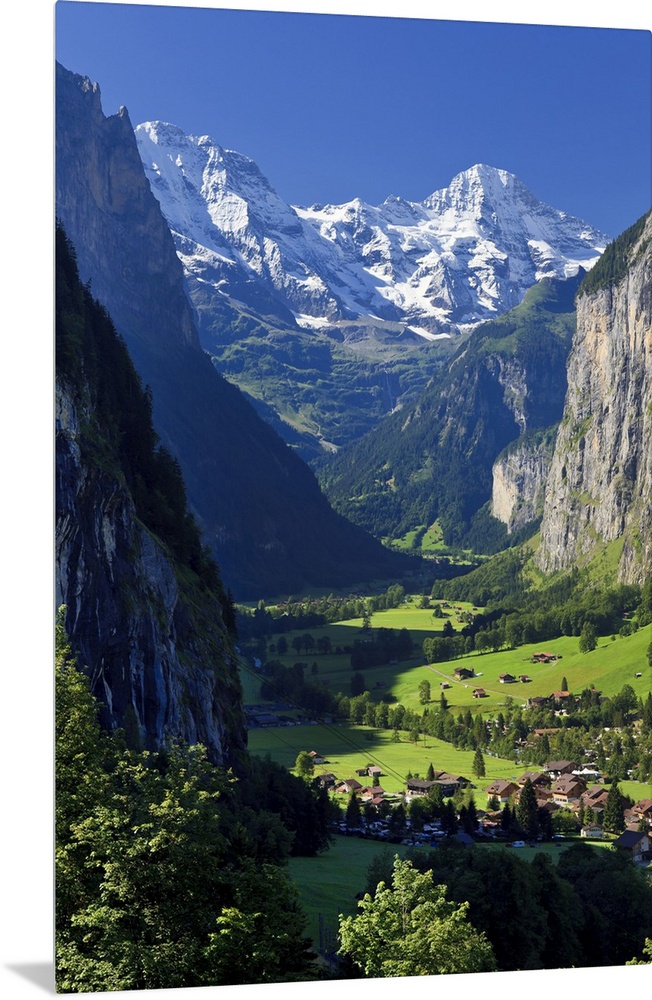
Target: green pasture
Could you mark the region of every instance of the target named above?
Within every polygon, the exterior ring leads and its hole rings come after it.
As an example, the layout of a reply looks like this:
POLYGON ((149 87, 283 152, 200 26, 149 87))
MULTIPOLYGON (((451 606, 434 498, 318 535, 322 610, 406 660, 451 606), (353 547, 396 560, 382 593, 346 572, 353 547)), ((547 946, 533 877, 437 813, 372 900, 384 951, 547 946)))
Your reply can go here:
MULTIPOLYGON (((567 679, 570 691, 577 693, 592 685, 606 696, 613 696, 626 684, 631 685, 637 697, 645 698, 652 687, 652 673, 647 658, 647 649, 652 639, 652 624, 627 637, 600 637, 597 648, 591 653, 579 653, 579 637, 571 636, 496 652, 474 653, 452 661, 425 665, 422 655, 415 655, 411 660, 362 670, 365 685, 376 702, 384 697, 419 711, 423 708, 419 701, 419 683, 427 679, 431 685, 431 701, 438 704, 443 681, 451 686, 444 692, 451 710, 472 710, 492 717, 511 698, 523 703, 532 696, 548 696, 561 687, 563 677, 567 679), (531 678, 529 683, 501 684, 498 677, 506 672, 516 676, 526 674, 531 678), (543 650, 554 653, 559 659, 548 664, 532 663, 532 655, 543 650), (474 669, 476 677, 458 682, 454 677, 454 668, 463 666, 474 669), (473 689, 483 687, 488 696, 480 699, 473 698, 473 689)), ((425 637, 438 634, 447 620, 457 628, 462 626, 453 609, 450 619, 436 619, 430 609, 420 609, 414 601, 399 608, 375 613, 372 617, 372 632, 377 628, 407 629, 419 650, 425 637)), ((333 693, 349 693, 353 673, 348 654, 297 653, 292 650, 279 659, 289 665, 299 660, 318 665, 315 679, 324 682, 333 693)), ((362 636, 362 621, 358 619, 308 630, 315 640, 325 633, 330 637, 333 649, 351 645, 362 636)), ((286 635, 288 643, 303 631, 299 630, 286 635)), ((463 603, 464 611, 473 606, 463 603)))
MULTIPOLYGON (((644 799, 652 799, 652 782, 645 783, 627 780, 618 781, 618 786, 623 795, 630 797, 635 802, 644 799)), ((605 787, 609 787, 607 784, 605 787)))
POLYGON ((252 729, 248 734, 249 750, 255 755, 266 756, 288 768, 293 768, 298 752, 315 750, 326 758, 326 763, 315 766, 315 775, 333 772, 340 781, 356 777, 356 770, 372 763, 382 767, 381 786, 386 792, 404 792, 408 773, 425 778, 430 762, 434 769, 462 775, 478 785, 476 800, 477 806, 484 806, 484 790, 495 778, 515 778, 529 768, 505 759, 485 755, 486 776, 478 782, 472 771, 474 752, 457 749, 449 743, 434 738, 421 736, 416 744, 411 743, 405 733, 401 733, 399 742, 394 742, 392 731, 348 725, 315 725, 252 729))
MULTIPOLYGON (((382 767, 381 786, 388 793, 404 792, 408 772, 425 778, 430 762, 434 769, 464 776, 475 785, 474 798, 479 809, 486 806, 485 789, 496 779, 514 780, 532 767, 484 753, 486 775, 478 780, 472 770, 474 752, 455 748, 452 744, 422 734, 416 745, 410 742, 406 733, 401 733, 399 742, 394 742, 392 731, 346 724, 318 725, 270 727, 249 730, 248 743, 251 754, 269 757, 289 769, 293 769, 298 752, 315 750, 325 757, 325 764, 315 766, 315 775, 333 773, 341 780, 357 777, 356 770, 372 763, 382 767)), ((624 781, 619 783, 620 790, 635 801, 652 797, 652 783, 624 781)), ((342 805, 346 806, 346 798, 342 797, 342 805)), ((357 778, 364 784, 365 778, 357 778)))
POLYGON ((601 637, 596 648, 592 653, 579 653, 579 637, 564 637, 542 643, 521 646, 515 649, 473 654, 451 661, 415 667, 403 672, 391 686, 391 694, 405 706, 415 709, 420 708, 418 696, 419 683, 424 679, 430 680, 432 701, 439 702, 441 682, 447 682, 451 686, 444 693, 451 709, 478 711, 491 716, 510 698, 523 703, 532 696, 549 696, 553 691, 560 690, 563 678, 567 680, 570 691, 578 694, 592 685, 604 695, 613 697, 626 684, 630 684, 637 697, 646 698, 652 687, 652 673, 647 660, 647 649, 652 639, 652 624, 627 637, 601 637), (542 651, 551 652, 560 658, 547 665, 532 662, 533 654, 542 651), (473 668, 476 677, 460 682, 453 677, 457 666, 473 668), (499 675, 508 673, 516 677, 527 675, 531 681, 502 684, 499 675), (473 689, 482 686, 488 696, 480 699, 473 698, 473 689))
POLYGON ((290 873, 298 888, 302 907, 307 917, 307 933, 315 944, 319 946, 319 917, 330 932, 336 934, 339 924, 338 917, 340 913, 346 916, 354 914, 357 910, 356 893, 365 889, 368 867, 375 855, 389 849, 393 854, 404 856, 408 848, 402 845, 388 845, 380 841, 362 839, 355 837, 335 836, 329 850, 313 858, 299 857, 289 859, 290 873))

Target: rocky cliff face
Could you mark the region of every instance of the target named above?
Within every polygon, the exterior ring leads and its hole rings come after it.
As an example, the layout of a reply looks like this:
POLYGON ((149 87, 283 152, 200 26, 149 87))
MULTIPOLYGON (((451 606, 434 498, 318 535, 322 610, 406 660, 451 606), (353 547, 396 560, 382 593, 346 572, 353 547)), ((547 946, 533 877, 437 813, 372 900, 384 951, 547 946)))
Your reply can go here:
MULTIPOLYGON (((439 518, 447 544, 482 546, 503 544, 504 532, 488 537, 497 525, 474 526, 473 521, 492 498, 492 465, 508 444, 543 431, 561 419, 565 394, 565 368, 575 326, 573 303, 580 279, 576 276, 565 281, 546 279, 528 291, 523 302, 508 313, 475 330, 445 370, 414 402, 395 414, 351 448, 340 454, 322 470, 322 479, 333 500, 348 517, 373 526, 380 535, 401 534, 439 518)), ((497 519, 509 521, 516 499, 510 501, 510 513, 497 519)))
POLYGON ((491 514, 506 525, 509 534, 519 530, 542 515, 546 483, 552 457, 554 437, 537 435, 521 438, 501 454, 493 465, 492 480, 491 514))
POLYGON ((603 260, 586 293, 581 289, 577 304, 577 330, 568 366, 568 390, 545 499, 539 563, 546 572, 562 570, 597 553, 605 544, 617 542, 622 546, 616 571, 619 581, 640 583, 652 571, 652 384, 652 212, 615 241, 612 252, 603 260))
POLYGON ((231 763, 246 743, 239 681, 233 648, 222 620, 222 610, 217 597, 205 598, 201 606, 189 600, 165 547, 137 520, 132 499, 121 478, 84 458, 81 427, 94 418, 60 382, 56 394, 56 605, 66 605, 66 628, 81 666, 90 674, 94 694, 102 703, 101 721, 106 728, 124 727, 130 744, 154 749, 169 739, 181 738, 191 744, 202 742, 216 763, 231 763))

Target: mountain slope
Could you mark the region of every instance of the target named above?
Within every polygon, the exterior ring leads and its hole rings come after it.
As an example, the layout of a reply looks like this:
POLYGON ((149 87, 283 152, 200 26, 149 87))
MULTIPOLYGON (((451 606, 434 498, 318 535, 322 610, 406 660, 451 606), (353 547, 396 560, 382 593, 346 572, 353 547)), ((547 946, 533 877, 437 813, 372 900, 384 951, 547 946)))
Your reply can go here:
POLYGON ((407 564, 382 548, 378 542, 333 512, 308 468, 255 413, 240 391, 220 377, 199 344, 193 314, 185 292, 183 270, 166 223, 144 175, 132 127, 125 109, 107 119, 102 112, 99 87, 58 65, 56 85, 56 210, 77 252, 80 275, 108 311, 128 347, 139 374, 152 391, 154 424, 163 443, 180 463, 191 506, 220 565, 225 582, 240 600, 320 586, 335 588, 374 578, 401 575, 407 564))
POLYGON ((336 457, 322 472, 323 485, 335 505, 350 517, 368 525, 376 534, 399 536, 419 526, 428 526, 438 518, 448 545, 472 544, 481 552, 506 543, 506 530, 482 514, 482 524, 476 524, 475 537, 469 531, 492 494, 492 465, 503 448, 520 437, 548 427, 561 418, 566 385, 565 366, 575 324, 573 298, 581 276, 564 281, 544 280, 528 292, 523 303, 501 318, 482 325, 474 331, 449 364, 416 401, 388 419, 356 445, 336 457))
POLYGON ((623 582, 644 582, 652 570, 652 451, 649 444, 652 438, 652 211, 614 241, 580 288, 577 304, 577 330, 568 367, 568 389, 546 493, 538 563, 547 572, 568 569, 571 565, 597 559, 605 546, 618 545, 617 576, 623 582))
POLYGON ((357 199, 347 204, 302 208, 286 205, 252 159, 221 147, 210 136, 190 136, 167 122, 147 122, 136 126, 135 134, 144 169, 171 230, 193 304, 200 341, 220 372, 244 390, 282 437, 317 467, 334 451, 350 445, 398 406, 411 402, 455 349, 451 339, 519 304, 528 288, 544 277, 564 278, 594 264, 609 239, 588 225, 538 201, 513 174, 480 163, 456 176, 449 185, 418 204, 393 196, 375 208, 357 199))
POLYGON ((172 738, 205 745, 213 761, 234 763, 246 744, 244 718, 229 604, 216 568, 202 550, 199 533, 188 512, 182 479, 170 455, 160 448, 152 427, 150 406, 124 344, 116 334, 110 318, 79 281, 74 253, 62 230, 58 229, 56 260, 56 592, 57 606, 66 605, 66 630, 81 667, 87 671, 101 705, 104 728, 123 727, 130 745, 158 749, 172 738))

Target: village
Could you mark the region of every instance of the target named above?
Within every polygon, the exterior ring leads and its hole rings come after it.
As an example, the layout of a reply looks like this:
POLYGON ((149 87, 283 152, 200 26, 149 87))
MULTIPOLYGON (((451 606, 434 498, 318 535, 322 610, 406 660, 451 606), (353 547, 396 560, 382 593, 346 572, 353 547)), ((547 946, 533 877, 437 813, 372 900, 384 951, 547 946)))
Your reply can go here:
MULTIPOLYGON (((652 860, 652 799, 646 798, 624 808, 622 816, 623 830, 617 837, 605 831, 604 816, 609 792, 602 783, 589 784, 588 779, 597 777, 594 771, 580 770, 574 762, 566 760, 551 760, 539 771, 526 771, 515 781, 500 779, 478 789, 485 800, 484 806, 473 807, 477 821, 471 831, 457 829, 459 822, 447 827, 439 818, 424 822, 423 811, 413 808, 413 802, 452 800, 460 791, 477 789, 476 785, 465 776, 434 770, 431 778, 408 777, 403 793, 386 793, 380 783, 382 768, 373 764, 356 770, 357 777, 341 779, 326 769, 328 760, 316 750, 306 752, 313 766, 321 770, 314 778, 315 784, 337 797, 358 803, 359 809, 345 810, 347 815, 334 824, 339 833, 365 837, 413 846, 435 846, 447 835, 469 845, 477 840, 503 840, 506 846, 523 847, 527 843, 516 836, 510 837, 501 824, 501 815, 505 805, 517 810, 523 789, 529 783, 534 791, 536 807, 552 816, 561 809, 574 823, 565 823, 565 832, 551 835, 556 840, 579 838, 590 840, 609 840, 614 847, 629 852, 634 863, 646 864, 652 860), (402 808, 399 822, 394 818, 399 804, 402 808)), ((541 843, 545 836, 538 834, 537 842, 541 843)))

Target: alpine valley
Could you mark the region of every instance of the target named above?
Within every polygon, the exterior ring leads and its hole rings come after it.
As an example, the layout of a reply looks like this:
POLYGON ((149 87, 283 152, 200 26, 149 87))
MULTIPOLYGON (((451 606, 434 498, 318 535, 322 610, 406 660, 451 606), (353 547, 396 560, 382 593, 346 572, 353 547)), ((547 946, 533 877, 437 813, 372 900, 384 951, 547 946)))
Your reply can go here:
POLYGON ((652 953, 652 209, 615 238, 541 202, 507 169, 474 164, 421 202, 296 206, 286 205, 250 158, 161 121, 133 126, 125 107, 106 117, 97 83, 56 65, 56 978, 59 991, 82 992, 644 964, 652 953))

